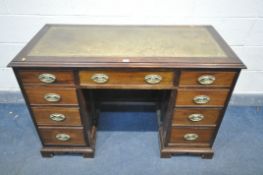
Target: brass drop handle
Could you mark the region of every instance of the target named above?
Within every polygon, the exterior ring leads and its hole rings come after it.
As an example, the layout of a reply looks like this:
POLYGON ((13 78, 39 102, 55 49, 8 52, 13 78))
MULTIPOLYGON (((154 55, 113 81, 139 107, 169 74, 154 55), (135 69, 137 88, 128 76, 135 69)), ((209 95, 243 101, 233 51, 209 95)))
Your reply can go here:
POLYGON ((54 82, 55 82, 56 78, 56 76, 52 74, 46 73, 42 73, 44 74, 40 74, 38 77, 39 80, 44 83, 50 84, 54 82))
POLYGON ((66 141, 70 140, 71 136, 70 138, 70 135, 62 133, 58 134, 56 134, 56 139, 60 141, 66 141))
POLYGON ((59 122, 61 122, 65 120, 66 118, 66 116, 62 114, 58 113, 52 113, 54 114, 50 114, 49 118, 54 121, 59 122))
POLYGON ((184 135, 184 139, 187 141, 194 141, 198 139, 199 135, 195 133, 188 133, 184 135))
POLYGON ((188 116, 188 119, 193 122, 197 122, 203 120, 204 119, 204 115, 196 113, 194 114, 192 114, 188 116))
POLYGON ((94 82, 101 84, 105 83, 109 80, 109 76, 105 74, 101 73, 96 73, 98 74, 94 74, 91 78, 94 82))
POLYGON ((206 104, 210 101, 210 97, 205 95, 197 95, 199 96, 195 96, 193 99, 194 103, 199 104, 206 104))
POLYGON ((59 102, 61 98, 62 97, 58 94, 54 93, 49 93, 44 95, 44 99, 49 102, 59 102))
POLYGON ((162 78, 160 75, 154 74, 148 74, 150 75, 146 75, 144 78, 147 83, 152 84, 157 84, 161 82, 162 78))
POLYGON ((210 85, 214 83, 216 79, 215 76, 211 75, 203 75, 199 77, 198 76, 198 80, 199 84, 204 85, 210 85))

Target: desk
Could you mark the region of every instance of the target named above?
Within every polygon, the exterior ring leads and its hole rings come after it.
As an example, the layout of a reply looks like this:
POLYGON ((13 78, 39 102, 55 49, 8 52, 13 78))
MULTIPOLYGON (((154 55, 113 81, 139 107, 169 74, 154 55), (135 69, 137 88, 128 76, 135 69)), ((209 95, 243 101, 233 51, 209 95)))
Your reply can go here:
POLYGON ((178 154, 193 154, 200 155, 204 158, 212 158, 213 154, 212 146, 216 137, 218 130, 239 74, 244 65, 215 30, 212 26, 100 26, 78 25, 45 25, 17 56, 9 64, 13 69, 17 78, 43 147, 41 151, 43 157, 49 157, 57 153, 80 153, 87 157, 94 157, 95 147, 97 122, 100 110, 106 107, 120 109, 130 106, 138 105, 156 111, 159 127, 160 157, 168 157, 178 154))

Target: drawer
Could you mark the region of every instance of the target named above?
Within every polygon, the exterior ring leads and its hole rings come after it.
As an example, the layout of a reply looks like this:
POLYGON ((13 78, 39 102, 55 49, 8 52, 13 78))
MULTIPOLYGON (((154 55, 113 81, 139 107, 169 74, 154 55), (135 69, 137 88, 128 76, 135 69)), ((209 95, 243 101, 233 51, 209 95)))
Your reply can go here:
POLYGON ((123 89, 140 88, 160 89, 167 88, 172 88, 173 86, 174 74, 173 72, 163 71, 135 71, 137 72, 129 71, 118 71, 102 70, 100 71, 80 71, 79 73, 80 81, 80 85, 82 86, 95 87, 106 87, 113 88, 115 87, 123 89))
POLYGON ((32 107, 32 111, 35 119, 37 123, 37 125, 52 125, 71 126, 81 126, 81 122, 79 108, 75 108, 55 107, 32 107))
POLYGON ((58 84, 65 85, 74 85, 73 71, 59 71, 41 70, 42 71, 36 70, 29 71, 27 70, 21 70, 23 71, 19 71, 19 75, 23 84, 36 84, 55 85, 60 85, 58 84))
POLYGON ((78 103, 76 92, 75 88, 57 88, 51 87, 31 86, 27 86, 25 87, 24 87, 27 97, 31 105, 38 104, 45 105, 43 104, 50 105, 77 105, 78 103))
POLYGON ((189 126, 216 126, 217 124, 218 118, 220 117, 222 110, 218 109, 214 109, 190 108, 176 108, 174 112, 172 124, 174 126, 182 125, 189 126))
POLYGON ((176 105, 177 107, 182 106, 190 106, 197 107, 201 106, 210 107, 223 107, 226 101, 229 91, 228 89, 179 89, 177 92, 176 105))
POLYGON ((172 128, 171 130, 170 143, 185 144, 193 145, 194 144, 201 144, 209 146, 212 141, 213 136, 215 129, 216 128, 172 128))
POLYGON ((231 86, 236 74, 236 72, 231 72, 211 71, 182 71, 180 77, 179 86, 182 87, 231 87, 231 86))
POLYGON ((85 143, 83 131, 83 127, 43 127, 39 127, 40 135, 43 141, 44 145, 73 145, 71 146, 80 145, 85 145, 85 143))

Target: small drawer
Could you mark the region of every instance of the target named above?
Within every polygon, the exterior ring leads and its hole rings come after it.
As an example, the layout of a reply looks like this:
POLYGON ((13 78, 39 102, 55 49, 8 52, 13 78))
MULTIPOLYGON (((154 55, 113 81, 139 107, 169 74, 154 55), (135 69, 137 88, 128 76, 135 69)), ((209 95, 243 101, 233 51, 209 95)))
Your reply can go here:
POLYGON ((42 104, 51 105, 78 105, 78 101, 77 99, 76 92, 75 88, 57 88, 51 87, 31 86, 27 86, 25 87, 24 87, 27 97, 31 105, 35 105, 39 104, 44 105, 42 104))
POLYGON ((79 73, 80 81, 80 85, 82 86, 93 87, 97 88, 98 87, 103 87, 127 89, 136 88, 140 88, 159 89, 168 88, 168 89, 173 87, 174 74, 173 72, 163 71, 148 71, 138 71, 134 72, 132 71, 118 71, 102 70, 100 71, 80 71, 79 73))
POLYGON ((228 89, 179 89, 177 92, 176 105, 177 107, 182 106, 201 107, 199 106, 210 107, 223 107, 226 101, 229 91, 228 89))
POLYGON ((58 84, 65 85, 74 85, 73 71, 59 71, 41 70, 42 71, 36 70, 29 71, 27 70, 20 70, 19 73, 19 75, 23 84, 34 84, 53 85, 60 85, 58 84))
POLYGON ((176 108, 174 112, 172 124, 174 126, 216 126, 217 124, 218 118, 220 117, 221 113, 222 110, 218 109, 213 109, 191 108, 176 108))
POLYGON ((45 146, 46 145, 70 145, 74 146, 76 145, 80 146, 82 145, 86 145, 84 138, 83 129, 83 127, 43 127, 39 127, 40 135, 45 146))
POLYGON ((71 126, 81 126, 81 122, 79 108, 75 108, 55 107, 32 107, 32 111, 35 119, 37 123, 37 125, 52 125, 71 126))
POLYGON ((170 143, 185 144, 205 144, 208 146, 209 146, 212 140, 213 135, 215 130, 214 128, 172 128, 171 130, 170 143))
POLYGON ((236 72, 230 72, 212 71, 182 71, 180 76, 179 87, 231 87, 231 86, 236 74, 236 72))

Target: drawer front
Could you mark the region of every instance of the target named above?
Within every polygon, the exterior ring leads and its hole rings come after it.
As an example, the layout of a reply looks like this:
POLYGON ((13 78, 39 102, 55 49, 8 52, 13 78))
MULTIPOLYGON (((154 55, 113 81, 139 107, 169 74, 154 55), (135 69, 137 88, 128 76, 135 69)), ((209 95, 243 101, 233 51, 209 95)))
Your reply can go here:
POLYGON ((210 143, 212 140, 213 135, 215 130, 214 128, 197 128, 199 129, 193 128, 172 128, 171 132, 170 143, 195 144, 205 144, 210 145, 210 143))
POLYGON ((56 107, 32 107, 32 111, 34 115, 37 125, 52 125, 71 126, 81 126, 81 122, 79 108, 74 108, 56 107))
POLYGON ((71 71, 51 71, 47 70, 39 71, 29 71, 25 70, 23 71, 19 71, 19 75, 23 84, 36 84, 55 85, 60 85, 58 84, 65 85, 73 85, 74 83, 73 72, 71 71))
POLYGON ((176 106, 192 106, 197 107, 201 106, 214 107, 223 107, 227 98, 229 91, 228 89, 179 89, 177 93, 176 104, 176 106))
POLYGON ((79 74, 80 80, 80 84, 81 86, 102 87, 112 87, 125 88, 139 88, 137 87, 144 88, 172 88, 173 86, 174 73, 172 72, 144 72, 120 71, 115 71, 103 70, 101 71, 80 71, 79 74))
POLYGON ((56 88, 50 87, 30 86, 26 86, 25 89, 26 94, 31 105, 39 104, 56 105, 62 105, 60 104, 67 105, 77 105, 78 103, 76 92, 75 88, 56 88))
POLYGON ((221 112, 223 110, 217 109, 212 109, 188 108, 184 109, 176 108, 174 112, 172 124, 174 126, 182 125, 183 126, 205 126, 216 126, 219 116, 220 118, 221 112))
POLYGON ((236 74, 236 72, 229 72, 209 71, 182 71, 180 77, 179 86, 182 87, 231 87, 231 86, 236 74))
POLYGON ((85 145, 84 135, 83 132, 83 128, 81 127, 69 127, 65 128, 53 127, 39 127, 40 134, 42 139, 44 143, 44 145, 73 145, 71 146, 80 145, 85 145))

